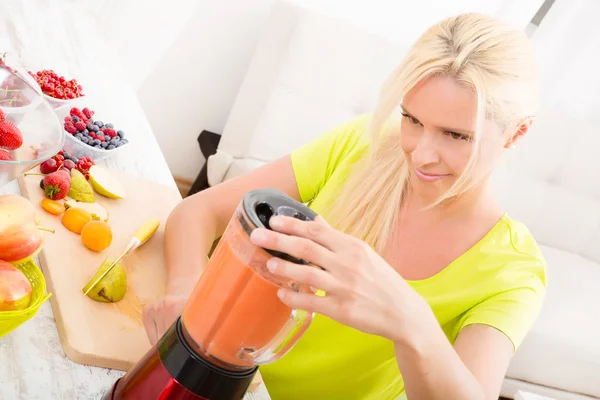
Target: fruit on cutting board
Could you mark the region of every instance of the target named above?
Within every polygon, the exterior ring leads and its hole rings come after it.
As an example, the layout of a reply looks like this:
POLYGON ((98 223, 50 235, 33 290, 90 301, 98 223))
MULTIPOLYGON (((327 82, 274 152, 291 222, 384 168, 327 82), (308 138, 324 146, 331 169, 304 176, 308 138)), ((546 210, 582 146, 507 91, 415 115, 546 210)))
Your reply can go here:
POLYGON ((91 203, 84 202, 80 202, 72 199, 68 199, 64 201, 64 205, 67 209, 72 208, 81 208, 87 211, 91 214, 93 220, 97 220, 101 221, 108 222, 109 218, 109 213, 107 209, 99 203, 95 202, 91 203))
POLYGON ((59 170, 46 176, 43 180, 43 186, 46 197, 52 200, 57 200, 64 199, 70 191, 72 187, 72 181, 71 177, 67 171, 59 170))
POLYGON ((35 209, 32 203, 23 197, 15 195, 2 195, 0 198, 0 259, 11 263, 18 262, 36 255, 43 246, 43 237, 36 223, 35 213, 35 209))
POLYGON ((77 169, 71 169, 71 188, 68 194, 69 197, 73 199, 82 202, 94 203, 95 199, 93 189, 86 179, 84 175, 77 169))
POLYGON ((5 120, 0 123, 0 148, 7 150, 17 150, 22 146, 23 142, 23 138, 21 133, 18 127, 12 122, 5 120))
POLYGON ((61 203, 57 201, 46 198, 41 201, 41 205, 44 210, 49 213, 53 215, 58 215, 62 214, 65 210, 65 206, 61 203))
MULTIPOLYGON (((101 279, 92 289, 87 295, 87 296, 96 301, 101 302, 117 302, 123 299, 127 290, 127 278, 125 270, 122 265, 118 263, 112 268, 108 274, 101 279)), ((104 273, 114 260, 106 259, 101 266, 83 289, 84 294, 95 281, 99 277, 104 273)))
POLYGON ((97 165, 93 165, 89 170, 90 182, 97 193, 109 198, 120 199, 124 198, 126 194, 125 188, 118 179, 106 169, 97 165))
POLYGON ((81 208, 68 208, 64 213, 60 222, 70 231, 77 234, 81 234, 84 227, 88 222, 92 221, 92 217, 89 212, 81 208))
POLYGON ((21 310, 27 308, 31 300, 33 289, 31 283, 24 273, 16 267, 8 262, 0 260, 0 311, 8 311, 21 310))
POLYGON ((110 227, 107 223, 100 221, 91 221, 84 226, 81 235, 82 243, 89 249, 93 251, 99 252, 109 247, 112 242, 112 231, 110 227))

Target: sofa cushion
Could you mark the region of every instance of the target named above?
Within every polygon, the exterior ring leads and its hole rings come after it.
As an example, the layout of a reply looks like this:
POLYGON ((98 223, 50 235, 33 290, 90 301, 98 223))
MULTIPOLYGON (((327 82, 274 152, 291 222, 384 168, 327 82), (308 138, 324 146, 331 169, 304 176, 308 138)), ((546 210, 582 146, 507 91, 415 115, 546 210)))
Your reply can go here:
POLYGON ((548 287, 546 299, 539 317, 512 360, 507 377, 517 379, 567 391, 571 391, 600 398, 600 264, 571 253, 545 246, 540 246, 548 262, 548 287))

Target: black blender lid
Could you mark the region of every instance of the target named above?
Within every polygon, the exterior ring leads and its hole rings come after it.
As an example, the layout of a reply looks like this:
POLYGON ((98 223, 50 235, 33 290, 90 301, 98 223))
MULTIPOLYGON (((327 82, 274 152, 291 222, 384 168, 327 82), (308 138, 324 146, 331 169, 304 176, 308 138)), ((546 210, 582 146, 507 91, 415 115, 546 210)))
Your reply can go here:
MULTIPOLYGON (((302 203, 292 198, 280 190, 271 188, 253 190, 247 193, 242 200, 242 206, 251 226, 245 225, 246 232, 250 234, 253 229, 261 227, 262 228, 271 229, 269 223, 270 218, 278 215, 291 217, 306 221, 314 220, 318 214, 302 203)), ((296 258, 291 255, 268 249, 264 249, 269 253, 275 256, 291 262, 302 264, 306 264, 306 261, 296 258)))

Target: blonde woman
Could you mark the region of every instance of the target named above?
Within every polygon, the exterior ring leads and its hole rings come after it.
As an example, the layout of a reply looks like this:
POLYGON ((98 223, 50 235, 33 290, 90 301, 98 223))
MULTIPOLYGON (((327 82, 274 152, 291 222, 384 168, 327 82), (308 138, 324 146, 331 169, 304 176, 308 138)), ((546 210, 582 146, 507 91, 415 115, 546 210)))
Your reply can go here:
POLYGON ((383 86, 379 105, 372 115, 355 118, 271 164, 185 199, 168 220, 166 254, 169 271, 169 295, 146 308, 144 316, 149 337, 154 343, 178 316, 201 271, 214 239, 220 236, 244 193, 257 187, 275 187, 311 206, 322 217, 311 223, 277 216, 270 221, 272 231, 256 230, 251 238, 257 245, 291 254, 323 267, 323 271, 273 258, 269 265, 274 273, 303 282, 326 292, 325 296, 280 291, 281 300, 291 307, 315 311, 317 316, 309 330, 289 354, 260 370, 273 399, 393 399, 404 395, 411 399, 497 399, 509 361, 538 314, 546 289, 546 264, 529 229, 505 213, 491 196, 487 181, 498 159, 528 132, 538 105, 537 73, 532 48, 524 33, 484 15, 466 14, 447 19, 427 30, 416 42, 403 62, 383 86))

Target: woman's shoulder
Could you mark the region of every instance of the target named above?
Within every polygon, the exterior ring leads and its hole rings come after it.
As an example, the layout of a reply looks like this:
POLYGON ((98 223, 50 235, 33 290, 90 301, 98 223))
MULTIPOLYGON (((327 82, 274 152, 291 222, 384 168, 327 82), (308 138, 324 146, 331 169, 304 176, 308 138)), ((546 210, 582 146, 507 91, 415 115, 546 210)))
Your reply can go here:
POLYGON ((492 231, 481 243, 481 255, 489 262, 497 266, 496 273, 498 279, 511 281, 515 284, 533 280, 546 286, 546 276, 547 264, 539 244, 528 227, 522 222, 505 214, 492 231))

